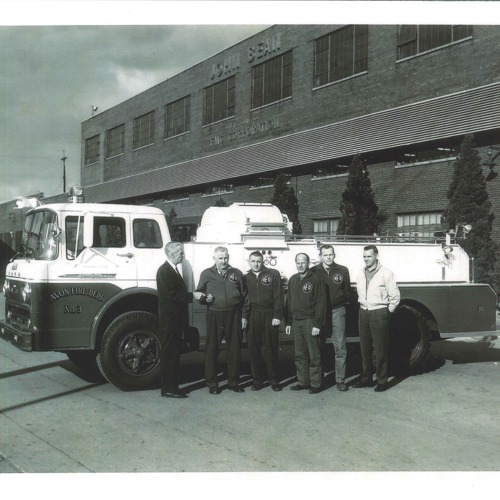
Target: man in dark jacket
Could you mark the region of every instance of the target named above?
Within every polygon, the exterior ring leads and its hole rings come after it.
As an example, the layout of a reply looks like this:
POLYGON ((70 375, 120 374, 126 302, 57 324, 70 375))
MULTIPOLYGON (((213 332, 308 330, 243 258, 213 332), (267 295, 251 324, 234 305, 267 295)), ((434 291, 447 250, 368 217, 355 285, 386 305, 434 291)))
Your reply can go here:
POLYGON ((198 292, 192 293, 187 291, 184 281, 177 268, 178 264, 182 263, 184 256, 184 249, 182 244, 177 242, 170 242, 164 247, 168 260, 157 270, 158 312, 158 322, 161 346, 160 352, 161 384, 161 395, 166 397, 179 398, 188 397, 185 393, 179 390, 177 378, 177 371, 179 362, 183 330, 188 326, 188 304, 192 302, 194 298, 198 300, 204 295, 198 292))
POLYGON ((295 352, 295 361, 298 383, 290 388, 295 391, 309 389, 309 394, 316 394, 321 391, 322 377, 322 372, 319 333, 325 321, 326 305, 326 292, 324 283, 317 273, 313 273, 309 268, 309 256, 304 253, 298 253, 295 260, 298 273, 293 275, 289 280, 286 313, 286 335, 293 333, 295 352))
POLYGON ((335 253, 334 248, 330 245, 322 245, 320 248, 320 255, 322 262, 312 268, 312 271, 317 273, 323 280, 327 287, 327 322, 324 327, 324 334, 332 338, 335 354, 335 373, 337 388, 340 391, 347 391, 348 388, 345 382, 347 349, 346 344, 346 305, 350 299, 350 276, 347 267, 340 265, 335 262, 335 253))
POLYGON ((247 339, 250 357, 253 380, 252 390, 260 390, 263 386, 263 370, 261 358, 262 351, 264 351, 266 366, 271 386, 274 391, 282 391, 279 381, 278 370, 278 351, 279 327, 283 314, 283 292, 280 273, 276 270, 266 268, 263 263, 263 255, 258 251, 253 251, 249 257, 250 271, 244 276, 247 287, 250 307, 248 321, 247 339))
POLYGON ((198 285, 196 290, 205 296, 199 301, 207 305, 206 325, 207 329, 207 335, 205 353, 205 378, 210 394, 220 394, 217 378, 217 361, 222 341, 225 337, 226 345, 228 372, 228 387, 235 392, 244 392, 243 388, 239 386, 241 351, 241 331, 246 328, 248 302, 246 285, 241 271, 229 265, 229 254, 226 247, 217 247, 214 251, 214 266, 202 271, 198 285))

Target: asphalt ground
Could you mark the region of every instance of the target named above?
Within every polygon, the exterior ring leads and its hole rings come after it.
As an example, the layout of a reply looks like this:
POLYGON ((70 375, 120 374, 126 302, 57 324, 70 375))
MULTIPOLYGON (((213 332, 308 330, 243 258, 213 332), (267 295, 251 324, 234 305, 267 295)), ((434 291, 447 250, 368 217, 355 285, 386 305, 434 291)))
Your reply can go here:
MULTIPOLYGON (((242 381, 246 392, 238 394, 225 390, 218 396, 209 395, 203 381, 203 353, 192 353, 182 356, 182 386, 191 392, 186 400, 161 399, 158 391, 121 392, 110 384, 90 380, 60 353, 25 353, 0 339, 0 473, 0 487, 13 483, 16 491, 34 488, 38 481, 47 481, 53 497, 68 490, 53 487, 54 476, 58 485, 72 479, 69 487, 74 497, 95 481, 82 479, 82 473, 98 472, 98 491, 109 476, 131 495, 145 480, 150 487, 157 482, 158 490, 175 488, 182 494, 198 485, 203 496, 206 486, 237 491, 240 499, 270 485, 291 495, 306 496, 317 485, 337 491, 361 489, 371 496, 379 494, 369 485, 382 483, 386 489, 401 488, 407 498, 435 482, 459 493, 488 491, 489 487, 497 488, 500 466, 500 338, 455 339, 433 343, 433 360, 425 374, 392 380, 390 389, 382 394, 369 389, 353 389, 341 394, 333 385, 333 364, 327 365, 325 390, 316 396, 288 390, 295 383, 292 347, 280 351, 284 390, 276 394, 268 387, 258 392, 250 391, 251 379, 247 354, 243 354, 242 381), (26 477, 20 472, 29 473, 30 483, 17 478, 26 477)), ((360 371, 359 348, 349 345, 348 382, 352 385, 360 371)), ((224 388, 224 353, 219 367, 224 388)))

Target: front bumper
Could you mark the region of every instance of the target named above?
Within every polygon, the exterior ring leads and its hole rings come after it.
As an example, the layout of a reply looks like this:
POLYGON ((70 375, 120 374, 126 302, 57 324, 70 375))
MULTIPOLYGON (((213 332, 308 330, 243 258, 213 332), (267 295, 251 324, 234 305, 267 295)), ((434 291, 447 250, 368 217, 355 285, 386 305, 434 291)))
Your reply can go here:
POLYGON ((0 321, 0 337, 7 341, 11 343, 20 349, 24 351, 33 351, 33 340, 32 333, 28 331, 21 330, 9 324, 4 321, 0 321))

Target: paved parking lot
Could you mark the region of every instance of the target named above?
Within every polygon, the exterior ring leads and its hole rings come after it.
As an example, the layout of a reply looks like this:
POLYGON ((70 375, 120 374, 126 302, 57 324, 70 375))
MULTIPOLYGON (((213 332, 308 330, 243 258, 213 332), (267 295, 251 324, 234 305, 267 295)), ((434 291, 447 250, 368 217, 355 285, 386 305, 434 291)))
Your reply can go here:
MULTIPOLYGON (((286 347, 280 351, 285 389, 277 394, 268 388, 258 392, 251 391, 248 359, 244 353, 242 382, 247 388, 243 395, 225 391, 217 396, 209 395, 203 381, 203 353, 191 353, 182 357, 183 386, 191 392, 187 400, 161 399, 158 391, 122 392, 111 385, 89 380, 63 355, 58 353, 25 353, 0 339, 0 471, 2 479, 19 477, 18 472, 39 473, 220 472, 240 473, 237 478, 247 478, 249 473, 275 473, 263 477, 303 495, 308 494, 307 481, 338 489, 344 480, 352 491, 352 472, 361 473, 362 482, 355 483, 371 492, 366 478, 389 479, 390 485, 405 488, 413 481, 411 499, 423 483, 408 472, 433 471, 425 483, 437 478, 443 482, 443 472, 461 472, 446 483, 446 489, 459 485, 462 492, 470 488, 475 493, 491 484, 496 485, 500 468, 500 390, 500 338, 489 338, 447 340, 433 343, 433 362, 426 373, 401 380, 393 379, 391 389, 384 393, 375 393, 370 389, 352 389, 342 394, 332 387, 333 367, 329 367, 326 376, 326 390, 317 395, 291 392, 287 387, 294 383, 293 349, 286 347), (298 476, 281 473, 302 473, 298 476)), ((361 369, 358 346, 349 345, 348 373, 351 384, 361 369)), ((181 493, 194 485, 182 475, 177 485, 181 493)), ((217 476, 203 474, 200 478, 216 480, 217 476)), ((241 492, 244 498, 252 491, 250 487, 241 492)), ((140 482, 125 488, 131 493, 140 482)))
MULTIPOLYGON (((157 391, 121 392, 110 384, 96 384, 84 378, 65 356, 55 353, 24 353, 4 341, 0 341, 0 429, 0 468, 29 472, 190 472, 213 471, 229 472, 260 471, 495 471, 500 469, 498 410, 500 406, 500 340, 493 338, 440 342, 434 345, 435 364, 428 373, 393 382, 393 388, 379 395, 370 389, 351 389, 344 394, 331 387, 317 395, 295 393, 287 388, 276 394, 268 388, 258 392, 247 390, 242 395, 224 391, 218 396, 209 395, 203 383, 203 354, 195 353, 183 356, 184 386, 191 391, 188 400, 162 399, 157 391)), ((294 383, 292 349, 283 349, 281 359, 287 385, 294 383)), ((349 372, 353 381, 359 369, 358 352, 351 347, 349 372)), ((243 381, 248 388, 251 382, 245 362, 243 381)))

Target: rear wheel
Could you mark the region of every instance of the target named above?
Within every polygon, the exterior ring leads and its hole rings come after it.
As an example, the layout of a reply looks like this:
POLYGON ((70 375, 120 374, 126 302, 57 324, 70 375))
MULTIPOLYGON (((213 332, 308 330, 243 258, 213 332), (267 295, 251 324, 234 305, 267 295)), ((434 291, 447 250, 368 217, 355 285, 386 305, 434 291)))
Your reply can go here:
POLYGON ((116 318, 105 331, 101 344, 101 348, 97 359, 100 369, 108 380, 117 387, 125 391, 145 389, 150 389, 159 386, 160 370, 160 343, 158 333, 156 315, 143 311, 131 311, 116 318))
POLYGON ((419 311, 412 307, 408 306, 401 306, 391 319, 391 346, 390 361, 392 370, 395 375, 404 375, 421 373, 427 365, 430 356, 431 336, 428 324, 425 318, 419 311))

